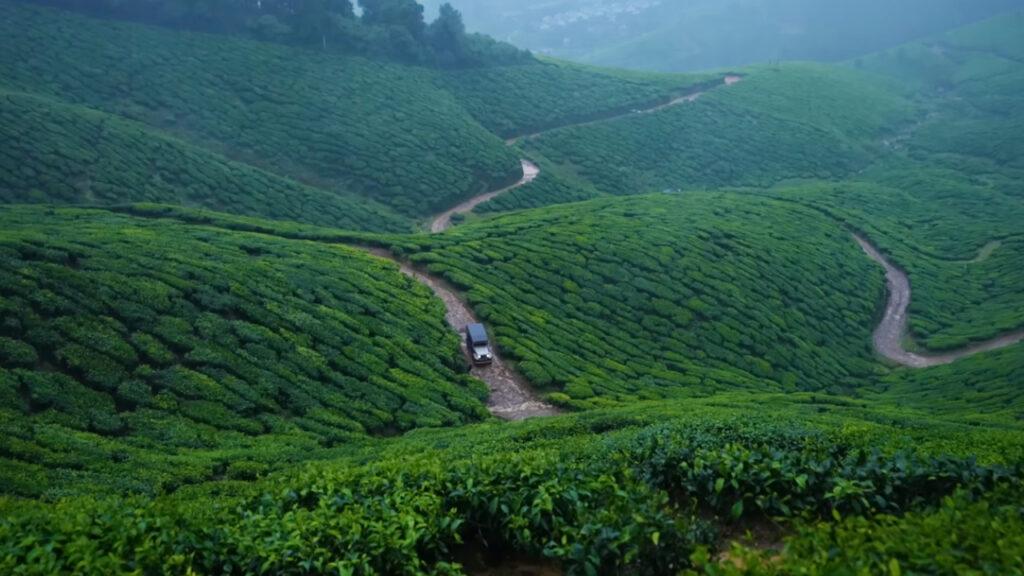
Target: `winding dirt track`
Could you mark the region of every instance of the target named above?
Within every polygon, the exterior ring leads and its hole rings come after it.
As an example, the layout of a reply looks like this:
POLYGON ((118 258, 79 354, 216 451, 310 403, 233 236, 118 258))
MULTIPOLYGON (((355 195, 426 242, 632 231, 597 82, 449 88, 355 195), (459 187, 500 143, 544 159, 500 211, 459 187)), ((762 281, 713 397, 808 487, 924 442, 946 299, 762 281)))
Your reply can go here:
POLYGON ((735 75, 727 75, 722 78, 720 83, 711 87, 691 92, 674 98, 667 102, 646 108, 632 110, 627 112, 605 116, 591 120, 552 127, 541 131, 512 137, 506 140, 506 144, 513 145, 522 140, 528 140, 547 133, 567 128, 585 126, 602 123, 635 115, 649 114, 682 104, 694 102, 712 90, 725 86, 731 86, 743 80, 743 76, 735 75))
POLYGON ((452 217, 456 214, 463 214, 471 212, 475 207, 500 195, 530 183, 540 175, 540 168, 530 161, 525 159, 521 160, 523 175, 519 181, 511 186, 476 196, 436 216, 432 221, 430 228, 432 233, 441 233, 452 226, 452 217))
MULTIPOLYGON (((488 384, 491 392, 487 406, 493 415, 508 420, 521 420, 534 417, 555 415, 559 413, 558 409, 537 399, 531 392, 528 383, 502 360, 495 349, 495 358, 492 366, 482 367, 472 367, 471 374, 488 384)), ((367 249, 370 254, 396 262, 403 273, 428 287, 444 302, 446 309, 446 320, 455 331, 461 334, 466 325, 479 321, 470 308, 447 282, 419 271, 408 263, 396 260, 389 252, 383 249, 367 249)), ((468 356, 465 341, 460 338, 463 351, 468 356)))
MULTIPOLYGON (((557 408, 538 399, 532 391, 526 379, 517 373, 502 359, 498 350, 494 350, 495 358, 492 366, 472 368, 471 373, 490 387, 488 407, 492 414, 507 420, 521 420, 534 417, 555 415, 560 412, 557 408)), ((396 262, 403 273, 427 286, 446 304, 446 320, 460 336, 467 324, 479 322, 471 309, 459 296, 455 289, 442 280, 418 270, 409 264, 398 260, 388 251, 381 249, 367 249, 373 255, 396 262)), ((540 168, 530 161, 522 159, 523 177, 511 186, 476 196, 434 217, 431 222, 430 229, 432 233, 440 233, 452 227, 452 216, 470 212, 477 206, 500 195, 528 184, 539 176, 540 168)), ((709 91, 722 86, 730 86, 742 80, 742 76, 730 75, 724 77, 718 86, 687 94, 653 107, 577 124, 570 126, 581 126, 639 114, 648 114, 681 104, 695 101, 709 91)), ((569 126, 562 126, 522 137, 529 138, 569 126)), ((510 145, 514 144, 519 138, 506 141, 510 145)), ((463 351, 468 353, 463 340, 463 351)))
MULTIPOLYGON (((884 316, 875 331, 873 338, 875 347, 881 355, 901 365, 914 368, 924 368, 949 364, 973 355, 1007 347, 1024 341, 1024 330, 1001 336, 994 339, 957 350, 933 355, 916 354, 905 349, 904 344, 908 334, 908 310, 911 299, 911 285, 907 275, 890 261, 873 245, 864 237, 858 234, 853 234, 854 238, 868 256, 885 268, 889 297, 884 316)), ((984 247, 975 261, 980 261, 994 250, 991 245, 984 247)))

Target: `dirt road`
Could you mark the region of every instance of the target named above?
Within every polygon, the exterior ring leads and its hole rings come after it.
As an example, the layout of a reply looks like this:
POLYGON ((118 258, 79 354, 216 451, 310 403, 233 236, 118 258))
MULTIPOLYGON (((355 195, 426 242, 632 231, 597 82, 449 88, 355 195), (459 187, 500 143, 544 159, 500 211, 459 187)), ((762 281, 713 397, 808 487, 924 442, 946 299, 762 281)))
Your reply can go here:
MULTIPOLYGON (((502 359, 498 350, 494 350, 495 358, 492 366, 482 367, 474 367, 470 373, 487 384, 491 392, 488 403, 488 408, 495 416, 508 420, 520 420, 542 416, 551 416, 559 413, 558 409, 541 401, 532 393, 528 384, 523 377, 518 374, 502 359)), ((367 249, 371 254, 397 263, 403 273, 427 286, 444 302, 446 309, 446 319, 451 327, 460 334, 460 340, 464 352, 468 355, 462 335, 466 325, 478 322, 474 313, 447 282, 419 271, 407 263, 396 260, 388 251, 381 249, 367 249)))
POLYGON ((475 207, 500 195, 530 183, 540 175, 540 168, 528 160, 521 160, 523 175, 519 181, 511 186, 498 190, 479 195, 464 202, 435 217, 432 221, 430 229, 432 233, 441 233, 452 226, 452 217, 456 214, 463 214, 471 212, 475 207))
MULTIPOLYGON (((495 362, 489 367, 473 367, 471 374, 488 384, 491 392, 488 406, 493 415, 509 420, 520 420, 533 417, 554 415, 560 413, 558 409, 541 401, 533 394, 527 381, 510 367, 495 349, 495 362)), ((402 272, 427 286, 445 303, 447 322, 461 335, 466 325, 478 321, 470 308, 446 282, 415 269, 407 263, 398 261, 386 250, 370 249, 371 254, 394 261, 399 265, 402 272)), ((521 179, 511 186, 476 196, 434 217, 431 222, 430 229, 432 233, 441 233, 451 227, 453 215, 469 213, 477 206, 507 192, 526 185, 535 180, 540 175, 540 168, 529 160, 521 160, 523 175, 521 179)), ((660 105, 577 125, 590 124, 636 114, 647 114, 687 102, 693 102, 714 87, 684 95, 660 105)), ((741 76, 730 75, 723 78, 719 86, 730 86, 742 80, 741 76)), ((515 138, 507 143, 514 145, 515 138)), ((465 353, 464 340, 462 344, 465 353)))
MULTIPOLYGON (((950 364, 967 357, 980 353, 1004 348, 1024 341, 1024 331, 1015 332, 984 342, 956 350, 938 354, 919 354, 908 351, 903 347, 908 335, 908 310, 911 300, 911 286, 908 276, 885 257, 863 236, 854 233, 855 239, 867 255, 885 269, 889 296, 884 316, 876 329, 873 339, 875 347, 881 355, 903 366, 921 368, 950 364)), ((991 245, 982 250, 990 253, 993 249, 991 245)))
POLYGON ((571 123, 542 130, 537 132, 511 137, 506 140, 506 144, 513 145, 521 140, 534 138, 550 132, 566 128, 592 125, 635 115, 648 114, 686 103, 694 102, 709 92, 718 88, 726 86, 731 86, 743 80, 743 76, 735 75, 727 75, 721 79, 720 83, 705 89, 690 92, 672 99, 668 102, 645 108, 637 109, 622 113, 612 114, 584 122, 571 123))

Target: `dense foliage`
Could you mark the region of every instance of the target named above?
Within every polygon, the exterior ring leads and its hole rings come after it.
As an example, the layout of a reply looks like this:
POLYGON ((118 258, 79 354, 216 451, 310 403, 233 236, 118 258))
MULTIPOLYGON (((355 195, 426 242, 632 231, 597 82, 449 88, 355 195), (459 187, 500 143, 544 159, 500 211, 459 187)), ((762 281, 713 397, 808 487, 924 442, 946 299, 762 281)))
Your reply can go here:
POLYGON ((493 326, 505 351, 520 361, 520 369, 536 386, 565 392, 564 401, 580 406, 680 394, 709 394, 730 387, 805 389, 857 386, 876 369, 871 359, 870 336, 876 306, 882 299, 882 271, 862 255, 850 235, 825 216, 789 205, 737 195, 690 193, 592 201, 504 217, 458 228, 452 234, 400 242, 412 259, 464 289, 479 314, 493 326))
POLYGON ((214 451, 266 444, 279 453, 342 443, 367 433, 390 433, 420 426, 446 426, 485 418, 486 386, 466 375, 457 339, 444 321, 444 308, 425 288, 399 274, 393 265, 346 248, 279 240, 263 236, 72 209, 10 208, 0 211, 0 415, 1 492, 33 494, 72 477, 80 483, 156 487, 209 478, 223 472, 225 457, 233 468, 245 464, 225 455, 174 459, 177 449, 214 451), (144 463, 137 475, 127 471, 144 463))
POLYGON ((905 102, 862 76, 809 65, 788 65, 752 70, 741 83, 709 92, 697 101, 650 114, 629 116, 618 120, 559 130, 524 142, 528 151, 536 151, 555 163, 570 166, 600 189, 613 194, 627 194, 654 190, 728 186, 733 185, 768 186, 789 178, 830 179, 845 177, 868 164, 876 156, 872 140, 892 123, 903 120, 910 110, 905 102))
POLYGON ((597 69, 556 61, 544 61, 540 64, 456 71, 443 75, 444 85, 482 125, 505 138, 510 138, 595 119, 610 117, 669 100, 673 96, 693 91, 719 78, 706 75, 660 75, 597 69))
POLYGON ((482 35, 466 33, 461 14, 449 4, 443 4, 436 20, 428 25, 424 19, 423 7, 414 0, 360 0, 361 16, 356 16, 352 0, 209 0, 202 2, 182 0, 136 0, 128 3, 118 0, 34 0, 35 2, 104 17, 127 19, 182 29, 243 35, 258 39, 318 48, 322 50, 392 58, 412 63, 464 67, 526 62, 531 60, 530 54, 482 35))
POLYGON ((327 57, 303 50, 218 36, 169 31, 130 24, 100 21, 4 0, 0 4, 0 84, 8 89, 41 94, 114 113, 167 131, 231 157, 327 190, 346 189, 373 198, 408 215, 421 216, 443 210, 466 197, 516 180, 520 175, 519 159, 502 141, 478 125, 447 92, 434 86, 433 71, 349 57, 327 57))
MULTIPOLYGON (((914 435, 891 425, 849 425, 853 420, 774 411, 772 423, 704 405, 698 409, 671 408, 651 425, 641 411, 493 429, 463 429, 440 441, 447 448, 429 447, 429 437, 411 437, 383 450, 384 460, 359 466, 348 459, 318 465, 253 484, 213 484, 155 500, 73 499, 50 505, 0 502, 0 569, 15 574, 42 574, 74 569, 87 574, 118 574, 136 571, 169 574, 198 573, 297 574, 331 572, 354 574, 462 574, 458 561, 478 551, 498 562, 513 554, 552 561, 568 574, 622 573, 666 574, 692 567, 716 569, 711 553, 727 544, 719 530, 749 519, 836 521, 839 529, 818 528, 799 535, 783 559, 796 565, 843 567, 871 559, 868 551, 824 556, 811 538, 854 542, 859 526, 877 524, 906 535, 897 546, 907 550, 943 544, 966 561, 986 562, 996 571, 1014 570, 1021 556, 1020 517, 1005 506, 1020 494, 1020 461, 980 465, 972 459, 913 447, 914 435), (978 548, 976 537, 955 543, 941 530, 908 530, 922 519, 949 515, 954 507, 964 526, 985 526, 985 536, 1002 544, 978 548), (477 454, 441 460, 436 456, 462 452, 477 454), (491 453, 480 450, 481 444, 501 446, 491 453)), ((951 430, 935 425, 928 433, 947 437, 951 430)), ((1019 449, 1002 456, 1018 459, 1019 449)), ((1002 433, 1009 442, 1020 434, 1002 433)))
POLYGON ((889 255, 890 259, 908 272, 913 286, 910 323, 916 341, 931 350, 954 349, 1024 327, 1024 310, 1021 306, 1019 287, 1024 283, 1024 238, 1015 235, 1017 222, 1024 218, 1024 204, 1005 192, 1011 184, 1000 175, 986 183, 926 165, 897 166, 876 166, 859 177, 874 181, 788 187, 770 192, 773 196, 822 209, 841 221, 863 230, 889 255))
MULTIPOLYGON (((603 72, 559 63, 442 71, 229 37, 93 19, 0 0, 0 200, 52 204, 0 209, 0 574, 452 574, 514 571, 520 563, 566 574, 1024 573, 1022 527, 1024 345, 921 371, 886 366, 871 351, 871 332, 884 299, 882 272, 851 239, 851 228, 864 232, 912 276, 914 337, 931 348, 952 347, 1024 325, 1019 142, 1020 19, 1003 20, 841 67, 789 65, 742 70, 743 81, 657 113, 606 119, 721 79, 603 72), (383 246, 461 288, 509 361, 549 401, 579 413, 509 425, 487 418, 485 384, 469 376, 441 302, 391 264, 338 244, 383 246), (543 167, 540 177, 480 210, 544 207, 491 218, 473 216, 445 235, 405 235, 411 220, 519 178, 520 152, 543 167), (556 130, 508 148, 499 138, 550 127, 556 130), (108 205, 104 210, 51 206, 60 202, 108 205), (654 189, 719 189, 644 195, 654 189)), ((116 16, 159 4, 185 10, 154 17, 170 26, 249 35, 253 8, 284 42, 334 48, 339 32, 321 27, 356 23, 347 2, 148 2, 118 4, 116 16)), ((365 0, 359 31, 400 28, 418 43, 456 42, 465 35, 452 9, 430 27, 412 0, 365 0)))
POLYGON ((0 203, 111 204, 148 201, 206 207, 227 212, 346 228, 401 232, 413 228, 410 221, 371 201, 342 191, 326 192, 225 158, 115 116, 38 97, 0 92, 0 135, 7 144, 0 149, 0 203))

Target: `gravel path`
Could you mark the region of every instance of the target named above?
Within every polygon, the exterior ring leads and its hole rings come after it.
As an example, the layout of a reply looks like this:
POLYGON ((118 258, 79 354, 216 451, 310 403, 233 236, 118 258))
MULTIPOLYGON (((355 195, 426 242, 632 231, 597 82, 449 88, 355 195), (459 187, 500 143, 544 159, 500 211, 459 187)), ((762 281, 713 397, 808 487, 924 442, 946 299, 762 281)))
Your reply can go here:
MULTIPOLYGON (((473 367, 471 371, 472 375, 488 384, 491 392, 487 406, 493 415, 508 420, 521 420, 534 417, 555 415, 559 413, 558 409, 539 400, 531 391, 528 383, 501 358, 499 351, 494 349, 495 357, 492 365, 484 367, 473 367)), ((466 325, 479 321, 470 308, 447 282, 422 272, 405 262, 398 261, 386 250, 376 248, 367 250, 373 255, 396 262, 403 273, 427 286, 444 302, 446 309, 446 319, 451 327, 460 335, 461 348, 468 358, 463 331, 466 325)))
MULTIPOLYGON (((984 342, 956 350, 938 354, 919 354, 907 351, 904 347, 904 342, 908 334, 908 310, 911 300, 911 286, 908 276, 885 257, 863 236, 854 233, 855 239, 867 255, 885 268, 889 297, 884 315, 874 334, 874 344, 878 352, 885 357, 901 365, 914 368, 924 368, 949 364, 979 353, 1001 349, 1024 341, 1024 331, 1015 332, 984 342)), ((992 248, 986 247, 983 251, 991 252, 992 248)))

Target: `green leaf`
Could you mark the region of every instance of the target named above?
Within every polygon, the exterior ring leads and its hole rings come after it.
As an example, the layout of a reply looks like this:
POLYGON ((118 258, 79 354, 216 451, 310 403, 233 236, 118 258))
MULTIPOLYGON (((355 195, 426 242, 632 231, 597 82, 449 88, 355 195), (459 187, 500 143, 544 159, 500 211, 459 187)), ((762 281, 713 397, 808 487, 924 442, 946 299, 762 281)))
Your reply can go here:
POLYGON ((733 506, 731 510, 731 514, 732 518, 737 519, 743 515, 744 508, 743 500, 738 500, 733 506))
POLYGON ((654 545, 658 546, 660 539, 660 532, 656 531, 651 534, 651 539, 654 545))
POLYGON ((718 478, 715 483, 715 488, 714 486, 715 492, 716 494, 720 494, 724 488, 725 480, 724 478, 718 478))

